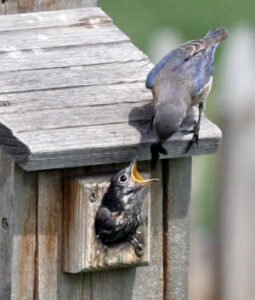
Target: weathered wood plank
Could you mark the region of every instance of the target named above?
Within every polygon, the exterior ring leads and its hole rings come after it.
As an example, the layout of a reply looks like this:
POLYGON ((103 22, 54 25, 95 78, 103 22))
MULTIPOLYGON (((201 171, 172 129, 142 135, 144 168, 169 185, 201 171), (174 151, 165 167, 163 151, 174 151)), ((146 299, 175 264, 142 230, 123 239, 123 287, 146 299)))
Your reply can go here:
POLYGON ((7 0, 5 6, 5 13, 10 14, 24 13, 38 11, 44 11, 64 9, 73 8, 79 8, 87 6, 96 6, 97 2, 97 0, 63 0, 54 0, 56 1, 50 0, 7 0))
POLYGON ((83 66, 83 65, 72 67, 34 70, 28 71, 6 72, 0 73, 0 87, 1 93, 35 90, 62 88, 89 85, 107 85, 125 82, 126 83, 141 81, 141 78, 145 78, 148 72, 151 68, 151 65, 148 60, 144 60, 128 62, 98 65, 96 66, 83 66))
POLYGON ((13 227, 13 241, 12 264, 12 295, 11 299, 16 300, 22 300, 33 299, 35 283, 36 281, 35 271, 36 267, 36 233, 37 227, 36 223, 37 209, 37 173, 31 173, 25 172, 16 165, 15 172, 15 195, 14 204, 13 227))
MULTIPOLYGON (((140 160, 145 160, 150 159, 150 144, 156 140, 154 135, 146 133, 147 127, 143 127, 144 132, 142 138, 138 131, 134 130, 127 124, 107 125, 92 127, 88 127, 72 128, 71 132, 66 129, 59 129, 49 133, 48 131, 30 132, 17 135, 25 144, 29 144, 32 154, 27 157, 27 161, 20 162, 23 168, 30 170, 38 169, 57 168, 118 162, 124 162, 132 160, 137 154, 140 160)), ((219 146, 221 135, 219 129, 204 117, 201 124, 199 147, 194 147, 189 151, 188 156, 215 152, 219 146)), ((191 134, 187 135, 180 133, 176 133, 164 144, 169 154, 163 158, 170 157, 175 157, 187 155, 186 152, 187 142, 191 139, 191 134)))
POLYGON ((62 176, 61 172, 51 171, 39 173, 38 188, 39 195, 38 204, 38 254, 37 259, 38 263, 37 272, 37 290, 35 294, 35 299, 66 300, 73 299, 77 300, 84 299, 84 293, 81 293, 82 283, 82 277, 63 273, 63 209, 62 186, 62 176))
POLYGON ((82 21, 80 20, 87 21, 92 20, 97 17, 102 18, 107 18, 108 20, 112 20, 102 10, 102 9, 94 7, 95 8, 86 8, 74 9, 59 11, 41 12, 20 14, 10 15, 1 16, 0 32, 5 31, 15 31, 35 29, 43 28, 56 27, 66 26, 82 21))
POLYGON ((76 87, 74 88, 60 89, 41 91, 13 93, 9 94, 0 94, 0 114, 11 113, 22 113, 30 111, 37 111, 49 109, 54 109, 78 107, 87 106, 85 107, 110 104, 131 103, 137 103, 148 100, 152 100, 151 92, 145 89, 144 82, 138 82, 134 83, 129 83, 95 86, 76 87))
POLYGON ((188 300, 188 282, 189 238, 189 208, 191 185, 191 158, 180 158, 163 161, 164 187, 164 259, 165 299, 178 300, 188 300))
POLYGON ((5 153, 0 149, 0 271, 0 299, 7 300, 11 298, 11 275, 12 253, 12 247, 13 225, 13 208, 14 186, 14 163, 10 156, 5 153))
POLYGON ((61 240, 60 235, 62 232, 62 190, 62 181, 59 173, 55 172, 40 172, 38 179, 38 256, 37 260, 38 262, 38 275, 37 273, 38 281, 38 295, 39 299, 57 299, 58 289, 58 274, 60 270, 59 262, 61 253, 59 250, 63 247, 59 244, 61 240))
POLYGON ((81 46, 73 47, 54 48, 49 51, 44 49, 31 51, 21 51, 5 52, 0 55, 0 72, 9 71, 16 71, 37 69, 43 69, 65 67, 69 67, 104 64, 107 63, 107 64, 121 62, 127 62, 135 60, 147 59, 147 57, 133 45, 129 42, 117 43, 113 42, 112 44, 97 45, 88 47, 81 46))
POLYGON ((4 32, 0 32, 0 37, 1 41, 0 48, 0 52, 15 52, 24 50, 39 51, 43 49, 49 49, 59 47, 66 47, 70 46, 74 47, 82 45, 88 47, 92 45, 110 43, 117 43, 131 40, 127 36, 116 27, 110 24, 104 26, 94 25, 89 27, 89 28, 82 25, 75 26, 75 23, 74 26, 56 28, 35 29, 30 31, 29 30, 21 32, 22 31, 4 32))
POLYGON ((11 129, 15 132, 41 131, 42 130, 62 128, 66 128, 70 127, 70 122, 72 123, 71 127, 93 126, 122 123, 126 123, 141 120, 149 120, 152 115, 152 110, 142 110, 141 106, 149 102, 141 103, 136 103, 136 107, 133 103, 118 103, 118 110, 116 110, 116 104, 112 105, 70 108, 49 110, 33 111, 11 114, 6 114, 1 116, 1 122, 11 129), (135 107, 137 109, 131 115, 130 110, 135 107))
MULTIPOLYGON (((102 251, 97 258, 97 252, 101 246, 98 242, 95 233, 95 218, 102 199, 110 183, 110 179, 116 174, 111 174, 65 178, 64 187, 64 215, 65 239, 64 247, 65 255, 64 268, 65 272, 73 273, 77 273, 85 271, 98 271, 117 268, 121 268, 133 266, 146 265, 149 263, 150 211, 150 191, 144 194, 142 210, 142 214, 144 221, 143 225, 139 227, 139 234, 138 239, 143 243, 144 247, 143 255, 140 256, 136 255, 133 245, 129 242, 123 243, 119 245, 108 247, 107 251, 102 251)), ((149 178, 149 174, 143 174, 144 178, 149 178)))

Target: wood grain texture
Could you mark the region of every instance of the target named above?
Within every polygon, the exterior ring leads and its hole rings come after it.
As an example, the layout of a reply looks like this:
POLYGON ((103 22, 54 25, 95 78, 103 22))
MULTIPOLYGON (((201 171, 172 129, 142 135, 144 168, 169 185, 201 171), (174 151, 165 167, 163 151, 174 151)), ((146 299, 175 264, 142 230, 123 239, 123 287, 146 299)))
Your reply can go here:
POLYGON ((59 68, 36 70, 29 71, 7 72, 0 73, 0 88, 2 93, 16 92, 34 90, 42 90, 55 89, 79 86, 104 85, 108 85, 120 83, 123 81, 127 83, 141 81, 141 78, 144 78, 150 68, 150 63, 146 60, 141 60, 127 63, 123 62, 110 64, 104 64, 95 66, 81 66, 67 67, 63 69, 59 68), (109 72, 110 76, 106 76, 107 72, 109 72), (134 70, 138 70, 135 73, 134 70), (125 73, 125 80, 124 76, 125 73))
MULTIPOLYGON (((147 124, 141 124, 141 120, 152 118, 152 95, 144 86, 145 79, 152 66, 147 57, 132 44, 129 38, 114 25, 109 17, 100 8, 75 9, 56 12, 46 12, 5 16, 0 23, 0 129, 0 139, 5 151, 13 155, 15 160, 26 170, 38 170, 120 162, 132 160, 137 151, 141 160, 150 159, 150 144, 156 140, 154 133, 148 133, 147 124)), ((199 147, 191 150, 188 155, 211 153, 217 150, 221 137, 221 131, 203 117, 199 147)), ((183 156, 190 136, 177 133, 165 144, 169 154, 164 158, 183 156)), ((186 127, 191 126, 193 116, 186 127)))
MULTIPOLYGON (((64 241, 65 255, 64 268, 65 272, 74 273, 78 273, 84 271, 99 271, 109 269, 120 268, 143 265, 148 265, 150 260, 149 249, 150 231, 149 233, 150 223, 150 191, 144 192, 142 211, 143 225, 138 228, 140 234, 136 236, 139 241, 143 243, 144 247, 143 256, 136 255, 134 248, 129 241, 115 246, 109 247, 105 252, 102 248, 100 254, 97 258, 97 252, 102 245, 98 243, 95 233, 95 218, 102 199, 108 188, 110 181, 114 174, 103 175, 67 178, 64 183, 65 196, 64 201, 64 218, 65 236, 64 241)), ((143 174, 144 178, 149 178, 148 174, 143 174)))
POLYGON ((68 275, 63 272, 63 207, 62 176, 61 172, 51 171, 39 172, 38 189, 38 234, 37 238, 38 242, 36 277, 37 278, 35 295, 35 299, 67 300, 72 299, 86 299, 81 292, 82 284, 82 278, 68 274, 68 275))
POLYGON ((0 71, 26 71, 36 69, 48 69, 66 67, 74 68, 77 66, 83 66, 83 68, 90 65, 95 66, 99 64, 126 63, 133 61, 138 61, 142 59, 146 59, 146 56, 133 45, 125 40, 121 42, 111 42, 101 45, 92 45, 88 48, 79 45, 76 47, 63 47, 60 57, 58 48, 54 48, 49 51, 46 49, 36 49, 29 51, 15 51, 2 53, 0 57, 0 71), (14 60, 16 64, 13 64, 14 60))
POLYGON ((14 181, 14 163, 10 156, 5 153, 1 148, 0 150, 0 271, 0 299, 5 300, 10 299, 11 295, 11 275, 12 253, 13 222, 14 181))
POLYGON ((76 87, 74 88, 66 88, 64 94, 62 89, 57 89, 41 91, 13 93, 3 94, 0 93, 0 115, 12 113, 22 113, 31 111, 61 109, 80 107, 103 106, 109 104, 113 104, 117 105, 123 103, 133 103, 135 104, 144 101, 151 101, 151 94, 148 90, 144 89, 144 82, 135 82, 137 83, 113 84, 109 85, 76 87))
MULTIPOLYGON (((104 125, 72 128, 72 134, 68 136, 69 129, 63 128, 49 131, 41 130, 39 136, 37 131, 25 132, 17 135, 20 140, 25 144, 30 144, 30 150, 33 154, 29 155, 28 159, 23 162, 21 156, 20 161, 21 166, 28 170, 71 167, 76 166, 91 165, 126 162, 130 161, 137 155, 140 160, 150 160, 150 146, 157 138, 151 133, 147 133, 147 125, 141 125, 139 131, 135 130, 126 123, 117 123, 110 125, 104 125)), ((220 132, 218 128, 205 118, 203 118, 201 124, 200 137, 199 146, 191 149, 188 156, 212 153, 216 151, 220 142, 220 132)), ((164 144, 169 154, 163 158, 170 157, 186 156, 185 152, 187 144, 191 137, 191 134, 187 135, 180 133, 176 133, 164 144)))
POLYGON ((15 187, 14 191, 15 195, 14 202, 13 229, 13 238, 12 261, 12 284, 11 299, 16 300, 22 300, 33 299, 35 288, 34 290, 35 285, 36 253, 36 241, 37 193, 37 174, 25 172, 17 166, 15 169, 15 187))
POLYGON ((0 32, 11 31, 20 31, 33 29, 59 27, 64 27, 76 24, 79 22, 83 21, 85 27, 86 23, 89 25, 89 22, 98 18, 97 22, 111 20, 111 18, 104 13, 101 8, 81 8, 79 9, 72 9, 59 11, 41 12, 21 14, 8 15, 1 16, 2 21, 4 21, 0 23, 0 32))
POLYGON ((62 254, 59 250, 62 248, 60 244, 61 240, 60 234, 62 233, 62 184, 60 175, 56 172, 40 172, 38 179, 38 256, 37 260, 38 264, 37 268, 38 272, 37 276, 38 280, 38 299, 57 299, 58 289, 58 275, 60 270, 59 261, 62 254))
POLYGON ((17 31, 9 32, 1 32, 0 37, 2 40, 0 47, 0 52, 7 52, 15 58, 21 53, 18 51, 31 51, 38 52, 46 50, 50 52, 50 49, 59 47, 60 55, 63 47, 77 47, 79 46, 88 47, 92 45, 98 45, 108 43, 116 43, 129 41, 128 37, 114 26, 110 24, 106 26, 94 25, 88 27, 81 25, 76 25, 74 24, 66 27, 38 29, 28 30, 24 30, 24 32, 17 31))
POLYGON ((164 289, 165 299, 178 300, 188 300, 188 277, 189 255, 189 208, 191 185, 191 158, 177 158, 179 159, 174 159, 163 161, 164 187, 164 278, 165 282, 164 289))

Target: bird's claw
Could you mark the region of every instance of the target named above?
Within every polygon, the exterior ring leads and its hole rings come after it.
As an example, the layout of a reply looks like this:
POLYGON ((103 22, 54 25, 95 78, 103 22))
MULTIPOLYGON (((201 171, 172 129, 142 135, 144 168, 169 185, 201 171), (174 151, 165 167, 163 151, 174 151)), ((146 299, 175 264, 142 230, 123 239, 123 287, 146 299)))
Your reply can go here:
POLYGON ((195 128, 194 126, 193 132, 193 136, 190 142, 189 142, 185 153, 188 153, 194 143, 195 143, 198 148, 199 136, 199 131, 200 127, 198 126, 195 128))
POLYGON ((129 240, 130 242, 134 247, 135 252, 137 256, 142 256, 144 253, 144 245, 137 240, 134 236, 129 236, 129 240))

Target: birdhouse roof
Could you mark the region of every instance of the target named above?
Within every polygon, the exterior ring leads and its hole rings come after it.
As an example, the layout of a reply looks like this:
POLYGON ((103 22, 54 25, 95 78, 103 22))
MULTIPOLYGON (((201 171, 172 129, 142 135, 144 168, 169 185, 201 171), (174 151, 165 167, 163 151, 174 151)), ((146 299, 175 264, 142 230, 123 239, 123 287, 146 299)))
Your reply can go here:
MULTIPOLYGON (((152 91, 145 89, 145 79, 152 66, 147 56, 132 44, 129 37, 117 28, 109 17, 99 8, 86 8, 69 10, 0 16, 0 143, 5 151, 11 154, 19 165, 26 170, 37 170, 72 167, 130 161, 137 155, 140 160, 150 159, 150 144, 156 140, 155 135, 147 130, 149 124, 142 121, 150 118, 152 111, 152 91)), ((216 152, 222 134, 219 129, 203 116, 198 149, 194 146, 189 155, 216 152)), ((169 157, 184 156, 186 145, 191 136, 177 133, 166 142, 169 157)))

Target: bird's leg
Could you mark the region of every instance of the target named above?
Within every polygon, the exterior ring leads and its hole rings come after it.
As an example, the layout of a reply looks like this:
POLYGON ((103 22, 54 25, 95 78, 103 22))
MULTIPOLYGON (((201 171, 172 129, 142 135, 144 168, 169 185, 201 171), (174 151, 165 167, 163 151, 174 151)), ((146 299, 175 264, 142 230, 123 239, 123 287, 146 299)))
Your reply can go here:
POLYGON ((204 108, 204 103, 202 102, 200 103, 199 104, 199 113, 198 120, 195 124, 193 130, 193 136, 191 140, 188 144, 186 151, 186 153, 188 153, 193 144, 194 144, 195 142, 198 147, 199 135, 200 125, 202 113, 204 108))
POLYGON ((129 235, 128 240, 134 247, 135 251, 135 252, 137 255, 138 256, 142 256, 144 253, 144 245, 137 240, 139 239, 137 239, 133 236, 129 235))

